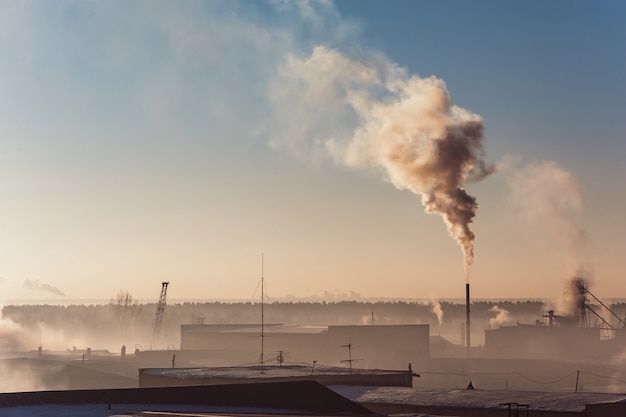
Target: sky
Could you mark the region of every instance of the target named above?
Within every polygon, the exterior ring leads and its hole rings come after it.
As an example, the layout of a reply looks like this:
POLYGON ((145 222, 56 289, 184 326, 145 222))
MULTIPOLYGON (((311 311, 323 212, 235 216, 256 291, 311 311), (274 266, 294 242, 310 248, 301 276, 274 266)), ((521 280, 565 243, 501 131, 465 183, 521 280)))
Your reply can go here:
POLYGON ((469 281, 475 298, 559 298, 571 277, 584 276, 592 293, 601 298, 626 298, 624 282, 626 238, 626 5, 620 1, 587 2, 581 1, 318 1, 0 1, 0 304, 19 299, 111 299, 122 289, 143 300, 158 299, 162 281, 169 281, 169 299, 255 299, 263 275, 269 299, 320 297, 331 299, 388 298, 463 298, 469 281))

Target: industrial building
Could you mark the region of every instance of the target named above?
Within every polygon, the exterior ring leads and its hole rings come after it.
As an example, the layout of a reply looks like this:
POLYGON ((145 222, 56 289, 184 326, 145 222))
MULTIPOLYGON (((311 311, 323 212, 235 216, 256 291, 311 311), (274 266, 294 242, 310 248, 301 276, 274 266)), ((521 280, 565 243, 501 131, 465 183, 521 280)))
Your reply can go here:
POLYGON ((533 324, 521 324, 502 326, 485 330, 485 356, 503 358, 554 359, 570 361, 607 359, 626 349, 626 334, 625 321, 614 312, 588 290, 586 282, 579 278, 571 281, 574 298, 573 305, 573 313, 561 316, 550 310, 544 315, 545 321, 538 320, 533 324))
MULTIPOLYGON (((350 367, 354 363, 355 367, 371 369, 406 369, 411 361, 429 357, 429 325, 311 326, 287 326, 279 324, 245 324, 233 325, 195 324, 193 325, 181 325, 181 351, 195 357, 201 354, 213 365, 218 366, 220 358, 227 358, 227 365, 233 365, 232 357, 237 357, 255 364, 260 362, 261 343, 264 344, 263 362, 274 365, 282 362, 296 364, 313 364, 350 367)), ((244 362, 237 365, 248 364, 244 362)))

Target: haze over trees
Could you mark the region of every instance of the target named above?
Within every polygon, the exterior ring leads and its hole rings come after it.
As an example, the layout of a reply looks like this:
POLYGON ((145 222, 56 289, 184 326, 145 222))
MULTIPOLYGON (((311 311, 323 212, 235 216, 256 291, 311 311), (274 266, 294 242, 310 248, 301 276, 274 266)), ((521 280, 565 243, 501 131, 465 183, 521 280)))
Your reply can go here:
POLYGON ((131 293, 126 290, 121 289, 118 293, 115 298, 112 298, 109 304, 114 309, 117 314, 121 334, 125 335, 128 328, 134 321, 141 310, 141 306, 133 297, 131 293))
MULTIPOLYGON (((122 345, 144 349, 160 349, 169 346, 180 347, 180 324, 239 324, 260 323, 260 302, 188 302, 167 304, 162 330, 162 338, 158 343, 152 340, 152 328, 156 307, 155 303, 139 304, 128 291, 121 290, 108 304, 94 305, 7 305, 2 308, 0 350, 34 350, 40 345, 45 349, 54 350, 77 349, 108 349, 117 352, 122 345)), ((265 304, 264 314, 265 323, 295 325, 371 325, 373 320, 375 325, 394 324, 429 324, 431 335, 439 335, 454 343, 461 343, 462 324, 465 319, 465 305, 448 302, 432 302, 428 303, 400 301, 383 302, 339 301, 335 302, 273 302, 265 304)), ((484 342, 484 329, 497 325, 536 324, 550 307, 540 301, 477 301, 472 303, 472 340, 477 346, 484 342)), ((620 316, 626 315, 626 304, 621 303, 610 306, 620 316)))

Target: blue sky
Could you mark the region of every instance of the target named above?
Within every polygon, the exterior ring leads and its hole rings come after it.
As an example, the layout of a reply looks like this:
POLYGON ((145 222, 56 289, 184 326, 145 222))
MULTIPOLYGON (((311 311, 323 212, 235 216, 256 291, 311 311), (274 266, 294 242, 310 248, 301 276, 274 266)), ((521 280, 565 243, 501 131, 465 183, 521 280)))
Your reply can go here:
POLYGON ((371 93, 383 103, 395 98, 375 80, 363 90, 352 90, 364 80, 354 67, 407 79, 433 76, 444 81, 453 103, 483 118, 486 161, 499 165, 498 173, 466 188, 480 204, 473 225, 476 256, 470 279, 477 297, 559 297, 565 281, 578 270, 590 279, 599 295, 624 297, 622 284, 626 192, 626 121, 626 7, 622 2, 542 1, 521 2, 401 1, 344 1, 336 2, 103 2, 0 2, 0 234, 0 285, 4 299, 58 297, 23 285, 28 280, 56 287, 68 298, 110 298, 122 287, 140 298, 157 298, 161 280, 169 279, 173 298, 248 298, 259 280, 261 252, 265 254, 270 297, 357 293, 364 297, 462 298, 465 280, 462 253, 439 216, 425 213, 417 194, 397 190, 379 170, 350 165, 324 151, 329 138, 343 143, 366 124, 348 103, 352 94, 371 93), (331 84, 314 62, 342 63, 348 68, 331 84))

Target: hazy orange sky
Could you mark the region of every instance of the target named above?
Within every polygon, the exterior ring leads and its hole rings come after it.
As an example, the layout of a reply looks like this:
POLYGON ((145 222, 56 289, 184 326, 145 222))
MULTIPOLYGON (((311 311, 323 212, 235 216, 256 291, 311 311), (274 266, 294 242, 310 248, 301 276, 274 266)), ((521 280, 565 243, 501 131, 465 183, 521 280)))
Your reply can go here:
POLYGON ((286 296, 307 297, 328 293, 329 297, 463 298, 466 279, 462 250, 448 232, 440 215, 425 213, 420 194, 399 185, 372 152, 373 142, 385 147, 392 138, 376 126, 392 119, 397 137, 413 146, 415 122, 419 133, 440 128, 424 125, 429 103, 426 94, 410 85, 434 84, 450 101, 442 113, 449 122, 479 117, 484 127, 484 160, 498 170, 480 181, 461 184, 480 206, 470 228, 476 234, 470 279, 474 298, 558 298, 567 279, 580 272, 590 280, 590 291, 602 298, 625 297, 626 243, 626 121, 626 7, 622 2, 534 1, 515 4, 492 1, 464 2, 282 2, 0 1, 0 304, 17 299, 108 299, 124 288, 140 299, 158 299, 161 281, 170 281, 170 299, 250 299, 261 277, 261 253, 270 300, 286 296), (416 97, 416 107, 400 106, 416 97), (401 118, 388 113, 404 109, 401 118))

